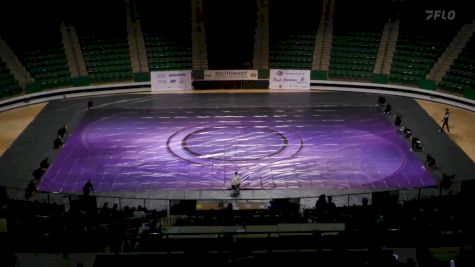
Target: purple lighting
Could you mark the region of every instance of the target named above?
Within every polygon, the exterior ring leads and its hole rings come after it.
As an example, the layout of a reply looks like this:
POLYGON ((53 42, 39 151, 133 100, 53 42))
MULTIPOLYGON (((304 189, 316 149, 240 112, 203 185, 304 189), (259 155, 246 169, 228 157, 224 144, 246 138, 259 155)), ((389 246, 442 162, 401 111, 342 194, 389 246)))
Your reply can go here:
POLYGON ((40 189, 46 191, 79 192, 86 181, 92 179, 97 192, 140 192, 160 190, 230 189, 230 178, 236 170, 242 175, 242 189, 330 188, 341 189, 357 188, 364 189, 405 188, 433 185, 434 181, 390 122, 373 107, 300 107, 296 108, 228 108, 224 109, 202 108, 150 110, 97 110, 87 114, 54 161, 40 185, 40 189))

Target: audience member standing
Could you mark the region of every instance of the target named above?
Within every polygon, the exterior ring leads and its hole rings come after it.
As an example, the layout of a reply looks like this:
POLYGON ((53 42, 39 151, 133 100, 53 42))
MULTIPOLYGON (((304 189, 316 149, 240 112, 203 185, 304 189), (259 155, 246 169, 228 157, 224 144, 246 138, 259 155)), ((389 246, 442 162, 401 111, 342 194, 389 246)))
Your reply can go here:
POLYGON ((95 191, 94 190, 91 180, 89 179, 87 183, 83 186, 83 193, 85 196, 89 196, 91 191, 95 191))
POLYGON ((449 122, 449 114, 450 116, 449 110, 447 107, 443 118, 441 122, 443 122, 441 129, 440 128, 439 132, 443 132, 443 131, 445 127, 447 128, 447 132, 450 132, 449 127, 448 120, 449 122))
POLYGON ((233 189, 235 193, 238 193, 240 189, 240 183, 241 183, 239 174, 237 173, 239 172, 235 172, 233 176, 231 182, 232 186, 232 190, 233 189))

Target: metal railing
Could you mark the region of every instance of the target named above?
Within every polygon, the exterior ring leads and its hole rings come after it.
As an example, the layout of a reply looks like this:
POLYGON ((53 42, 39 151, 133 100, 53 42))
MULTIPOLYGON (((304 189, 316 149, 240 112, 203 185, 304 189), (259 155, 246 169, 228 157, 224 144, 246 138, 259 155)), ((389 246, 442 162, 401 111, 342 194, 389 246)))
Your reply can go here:
MULTIPOLYGON (((122 209, 126 206, 131 207, 136 207, 140 206, 144 207, 148 210, 169 210, 173 202, 180 199, 158 198, 146 198, 117 196, 101 195, 97 193, 90 194, 96 198, 97 207, 102 207, 106 202, 110 208, 116 204, 118 209, 122 209)), ((456 194, 460 192, 460 183, 455 182, 449 191, 436 186, 428 187, 402 189, 381 191, 377 192, 386 192, 400 202, 411 200, 442 196, 449 194, 456 194)), ((77 193, 45 192, 35 192, 29 200, 32 201, 63 205, 68 212, 71 200, 76 200, 80 198, 81 194, 77 193)), ((353 193, 337 195, 330 195, 337 207, 361 205, 364 198, 368 199, 368 204, 372 204, 372 194, 376 192, 364 192, 362 193, 353 193)), ((258 198, 248 199, 244 198, 226 199, 204 199, 194 199, 200 201, 223 202, 225 207, 227 203, 240 202, 261 202, 266 201, 270 202, 273 198, 258 198)), ((25 189, 13 187, 6 187, 8 199, 25 200, 25 189)), ((313 208, 320 195, 310 197, 307 196, 299 197, 301 209, 313 208)))

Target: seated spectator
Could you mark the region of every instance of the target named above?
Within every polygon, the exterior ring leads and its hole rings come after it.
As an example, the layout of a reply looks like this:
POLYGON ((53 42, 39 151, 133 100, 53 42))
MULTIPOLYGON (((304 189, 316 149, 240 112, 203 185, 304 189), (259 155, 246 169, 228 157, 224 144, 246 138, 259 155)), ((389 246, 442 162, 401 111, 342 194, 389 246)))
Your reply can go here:
POLYGON ((440 183, 440 187, 446 189, 450 189, 451 186, 454 180, 455 176, 456 175, 449 175, 443 174, 443 177, 440 183))
POLYGON ((394 124, 396 127, 400 127, 402 122, 401 117, 401 115, 397 114, 395 120, 394 124))
POLYGON ((330 217, 330 219, 332 219, 333 221, 336 211, 336 206, 334 202, 332 200, 332 196, 328 196, 327 199, 327 210, 330 217))
POLYGON ((68 125, 65 125, 57 131, 57 135, 62 138, 64 138, 65 135, 68 134, 68 129, 67 131, 68 125))
POLYGON ((34 193, 37 192, 37 187, 39 183, 39 180, 37 179, 33 179, 28 185, 25 191, 25 199, 28 200, 29 200, 30 197, 33 196, 34 193))
POLYGON ((59 136, 54 140, 53 147, 54 145, 54 149, 60 149, 64 144, 64 143, 61 137, 59 136))
POLYGON ((390 104, 387 104, 385 109, 384 112, 386 115, 392 114, 391 113, 392 108, 390 104))
POLYGON ((50 164, 49 161, 49 157, 46 157, 45 159, 41 161, 40 166, 40 168, 46 169, 48 168, 50 164))
POLYGON ((137 219, 144 219, 146 216, 146 214, 144 210, 141 206, 138 206, 137 211, 136 209, 133 213, 133 217, 137 219))
POLYGON ((403 127, 401 128, 403 129, 400 129, 403 135, 407 138, 411 138, 412 134, 412 132, 409 128, 403 127))
POLYGON ((431 155, 427 154, 426 156, 426 160, 425 164, 429 167, 437 168, 437 166, 435 160, 431 155))
POLYGON ((381 109, 386 103, 386 101, 384 97, 380 96, 378 98, 378 104, 381 109))
POLYGON ((423 149, 421 145, 421 141, 417 138, 415 137, 411 137, 412 141, 411 144, 412 142, 412 148, 415 152, 417 150, 421 150, 423 149))
POLYGON ((443 174, 442 179, 440 183, 440 189, 439 196, 442 196, 442 191, 445 190, 449 191, 449 194, 451 194, 451 187, 453 183, 455 176, 456 175, 449 175, 443 174))
POLYGON ((327 208, 327 204, 328 204, 326 200, 326 196, 324 195, 320 195, 317 201, 316 200, 315 209, 318 210, 326 210, 327 208))
POLYGON ((35 169, 32 174, 34 178, 34 179, 41 180, 43 176, 46 171, 46 169, 40 167, 40 168, 35 169))

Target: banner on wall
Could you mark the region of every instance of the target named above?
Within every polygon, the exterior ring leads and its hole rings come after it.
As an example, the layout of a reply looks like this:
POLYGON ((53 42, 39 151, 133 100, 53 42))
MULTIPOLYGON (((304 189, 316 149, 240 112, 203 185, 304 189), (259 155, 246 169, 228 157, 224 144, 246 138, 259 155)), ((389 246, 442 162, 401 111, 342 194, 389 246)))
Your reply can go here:
POLYGON ((310 89, 310 70, 292 70, 274 69, 270 69, 269 84, 269 89, 310 89))
POLYGON ((258 71, 256 70, 205 70, 204 73, 204 80, 257 80, 258 78, 258 71))
POLYGON ((191 70, 186 70, 184 71, 159 71, 151 72, 151 85, 152 91, 173 90, 180 90, 193 89, 192 84, 192 74, 191 70))

